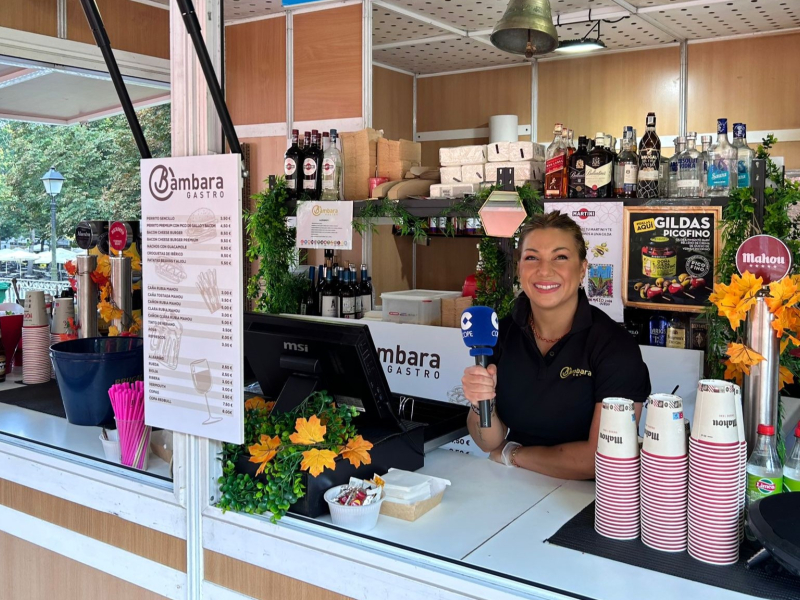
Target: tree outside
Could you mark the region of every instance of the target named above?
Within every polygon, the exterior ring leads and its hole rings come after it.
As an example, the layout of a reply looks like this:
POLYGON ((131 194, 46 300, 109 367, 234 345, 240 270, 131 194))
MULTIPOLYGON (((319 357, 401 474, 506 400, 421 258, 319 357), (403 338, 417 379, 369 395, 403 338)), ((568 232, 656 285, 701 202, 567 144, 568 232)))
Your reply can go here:
MULTIPOLYGON (((37 240, 50 240, 50 203, 41 181, 42 175, 53 165, 66 179, 57 201, 57 236, 73 239, 76 225, 82 220, 139 220, 141 213, 139 154, 124 115, 72 126, 58 126, 0 120, 0 240, 12 237, 29 237, 34 230, 37 240)), ((137 111, 150 151, 154 157, 169 157, 171 149, 170 126, 170 105, 163 105, 137 111)))

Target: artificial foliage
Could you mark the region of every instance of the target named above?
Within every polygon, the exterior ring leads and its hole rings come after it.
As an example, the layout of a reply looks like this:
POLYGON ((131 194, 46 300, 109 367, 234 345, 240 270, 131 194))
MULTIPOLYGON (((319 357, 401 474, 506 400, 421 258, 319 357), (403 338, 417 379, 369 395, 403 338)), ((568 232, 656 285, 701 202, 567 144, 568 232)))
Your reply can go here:
MULTIPOLYGON (((383 217, 390 218, 399 229, 400 235, 412 235, 415 242, 425 240, 429 219, 443 217, 478 218, 480 209, 496 186, 491 186, 484 189, 478 194, 457 200, 434 217, 418 217, 412 214, 400 203, 386 198, 367 201, 365 205, 354 218, 353 228, 362 233, 372 227, 375 219, 383 217)), ((505 274, 509 268, 513 268, 513 257, 505 252, 500 238, 483 237, 479 244, 481 263, 476 278, 476 304, 493 307, 500 318, 510 313, 518 280, 515 273, 510 286, 505 283, 505 274)), ((544 212, 540 194, 529 185, 515 188, 528 217, 544 212)), ((451 219, 448 218, 445 235, 453 237, 456 233, 451 219)))
POLYGON ((247 257, 251 262, 259 261, 257 272, 249 279, 247 289, 248 297, 256 300, 256 307, 259 311, 275 314, 281 313, 294 314, 299 313, 300 304, 310 285, 307 277, 292 272, 295 261, 295 229, 287 226, 287 218, 290 214, 289 197, 284 177, 279 177, 273 188, 252 196, 256 202, 255 211, 246 216, 246 231, 250 239, 247 257))
POLYGON ((325 392, 314 392, 292 411, 273 415, 274 402, 268 402, 260 397, 251 398, 245 404, 245 443, 240 445, 223 443, 223 476, 219 479, 220 497, 217 506, 224 511, 231 510, 253 514, 271 513, 271 522, 276 522, 304 495, 303 472, 315 477, 326 469, 334 470, 341 461, 346 460, 356 467, 371 463, 370 451, 373 445, 357 433, 353 420, 359 413, 354 407, 335 404, 332 397, 325 392), (259 466, 254 476, 236 469, 242 456, 259 466))
MULTIPOLYGON (((779 169, 770 158, 770 150, 777 140, 773 135, 768 135, 757 148, 756 157, 767 161, 767 178, 774 185, 765 189, 765 205, 763 229, 757 222, 752 188, 739 188, 732 192, 724 209, 721 227, 723 245, 718 266, 719 284, 715 285, 715 293, 710 297, 711 303, 705 310, 708 327, 707 362, 711 376, 720 379, 737 380, 754 364, 759 363, 759 356, 744 345, 744 319, 755 301, 754 294, 760 287, 749 274, 739 277, 736 272, 736 253, 741 243, 753 235, 766 234, 779 238, 786 243, 792 255, 792 278, 786 278, 784 286, 797 286, 800 261, 800 229, 789 215, 789 210, 800 201, 800 185, 783 179, 779 169)), ((796 302, 790 289, 770 287, 771 303, 781 328, 775 334, 781 336, 781 387, 800 375, 800 353, 798 348, 794 318, 796 302), (779 294, 780 301, 772 294, 779 294)), ((784 441, 779 437, 779 452, 783 458, 784 441)), ((782 420, 782 405, 779 412, 779 425, 782 420)))

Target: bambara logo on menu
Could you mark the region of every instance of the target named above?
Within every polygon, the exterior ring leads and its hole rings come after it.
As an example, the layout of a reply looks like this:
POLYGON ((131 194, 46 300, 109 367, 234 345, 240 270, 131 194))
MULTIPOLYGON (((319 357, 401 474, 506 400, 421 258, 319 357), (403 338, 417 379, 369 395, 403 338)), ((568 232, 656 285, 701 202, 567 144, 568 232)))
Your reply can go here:
POLYGON ((420 377, 427 379, 431 378, 439 380, 440 376, 441 357, 438 353, 420 352, 412 350, 405 350, 398 345, 394 348, 377 348, 378 355, 382 363, 385 363, 386 374, 393 374, 420 377))
POLYGON ((171 198, 175 192, 186 192, 186 199, 211 199, 224 198, 224 179, 220 176, 198 176, 193 173, 187 177, 176 177, 172 168, 162 165, 157 165, 151 172, 149 180, 149 187, 151 195, 158 201, 165 201, 171 198))

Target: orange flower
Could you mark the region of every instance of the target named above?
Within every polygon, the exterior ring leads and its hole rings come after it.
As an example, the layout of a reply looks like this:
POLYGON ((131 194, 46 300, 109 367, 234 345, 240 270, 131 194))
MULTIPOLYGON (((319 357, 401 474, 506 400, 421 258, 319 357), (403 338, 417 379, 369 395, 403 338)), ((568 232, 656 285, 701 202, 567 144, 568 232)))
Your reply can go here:
POLYGON ((108 255, 102 254, 98 256, 97 262, 97 266, 96 271, 103 275, 107 278, 110 277, 110 263, 108 255))
POLYGON ((772 282, 769 286, 770 292, 770 296, 765 300, 771 312, 778 315, 786 308, 794 306, 800 299, 797 286, 793 279, 789 277, 785 277, 777 282, 772 282))
POLYGON ((725 359, 723 362, 726 368, 723 378, 729 381, 733 381, 737 384, 741 386, 743 379, 743 371, 736 365, 732 363, 730 359, 725 359))
POLYGON ((251 455, 249 461, 255 463, 262 463, 256 473, 256 476, 260 475, 264 470, 271 459, 277 454, 277 450, 281 444, 280 436, 275 436, 270 438, 266 435, 261 435, 260 444, 256 444, 248 447, 248 450, 251 455))
POLYGON ((787 384, 791 384, 794 380, 794 376, 788 368, 784 366, 780 366, 779 375, 779 390, 783 388, 787 384))
POLYGON ((70 277, 75 277, 77 272, 77 265, 72 261, 68 261, 64 263, 65 272, 66 271, 70 277))
POLYGON ((327 429, 325 425, 322 425, 318 417, 314 414, 310 419, 300 418, 296 419, 296 432, 289 436, 290 440, 295 444, 304 445, 312 445, 324 441, 324 437, 327 429))
POLYGON ((96 270, 89 274, 92 280, 98 287, 102 288, 109 284, 109 278, 100 272, 96 270))
POLYGON ((303 459, 301 463, 301 470, 305 471, 309 471, 312 476, 316 477, 326 468, 333 470, 335 469, 335 459, 337 454, 330 450, 322 450, 315 448, 302 453, 303 459))
POLYGON ((730 362, 747 375, 750 375, 750 367, 756 365, 766 359, 751 348, 745 345, 736 343, 730 343, 725 354, 730 357, 730 362))
POLYGON ((757 278, 746 270, 745 273, 740 277, 735 274, 732 277, 731 287, 736 289, 740 296, 747 298, 755 297, 758 292, 763 288, 763 278, 757 278))
POLYGON ((342 457, 349 460, 353 466, 357 468, 362 464, 371 464, 371 458, 368 451, 373 448, 373 444, 363 439, 362 435, 359 435, 349 441, 346 446, 340 453, 342 457))

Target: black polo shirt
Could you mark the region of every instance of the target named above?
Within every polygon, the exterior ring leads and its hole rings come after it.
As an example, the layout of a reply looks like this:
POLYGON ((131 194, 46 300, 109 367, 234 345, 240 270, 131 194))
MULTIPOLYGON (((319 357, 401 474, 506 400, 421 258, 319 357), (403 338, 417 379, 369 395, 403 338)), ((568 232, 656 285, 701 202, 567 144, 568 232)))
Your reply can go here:
POLYGON ((621 397, 642 403, 650 393, 649 373, 635 339, 601 310, 591 305, 584 292, 580 289, 578 306, 571 330, 543 357, 528 324, 531 310, 528 298, 523 293, 516 301, 511 315, 501 320, 498 345, 491 361, 498 365, 496 413, 510 429, 508 440, 518 442, 525 446, 550 446, 588 439, 596 404, 608 397, 621 397))

